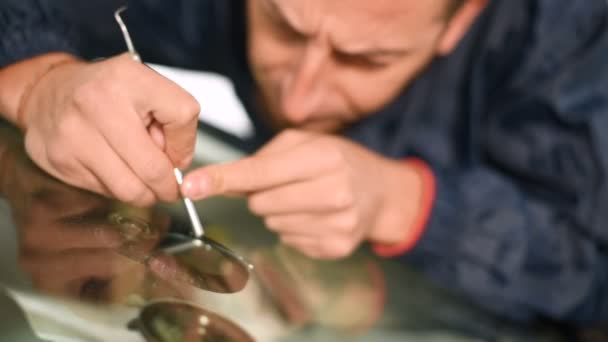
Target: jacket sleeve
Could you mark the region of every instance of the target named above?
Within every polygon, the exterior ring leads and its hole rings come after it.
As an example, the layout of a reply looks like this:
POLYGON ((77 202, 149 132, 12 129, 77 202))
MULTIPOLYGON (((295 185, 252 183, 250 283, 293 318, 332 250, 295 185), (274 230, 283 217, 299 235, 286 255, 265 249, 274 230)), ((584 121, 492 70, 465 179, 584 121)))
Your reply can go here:
MULTIPOLYGON (((230 60, 233 46, 231 38, 237 30, 242 29, 242 6, 234 6, 235 1, 189 0, 164 1, 158 0, 130 0, 128 4, 128 10, 122 14, 136 47, 145 62, 165 64, 194 69, 223 72, 230 60)), ((21 59, 52 51, 65 51, 90 59, 109 57, 126 51, 126 46, 121 32, 114 18, 114 12, 128 2, 116 0, 108 0, 100 2, 84 2, 75 0, 2 0, 0 4, 0 67, 21 59)))
MULTIPOLYGON (((608 320, 608 36, 605 3, 601 2, 596 21, 580 24, 577 33, 557 17, 552 25, 541 25, 536 34, 543 37, 544 45, 532 51, 519 66, 519 71, 495 98, 482 122, 481 156, 477 162, 451 167, 430 161, 437 183, 436 201, 426 230, 416 246, 403 258, 418 265, 439 282, 466 294, 483 307, 514 319, 528 321, 542 317, 584 323, 608 320)), ((586 1, 571 2, 573 9, 575 4, 586 6, 586 1)))
MULTIPOLYGON (((212 71, 227 74, 229 66, 234 64, 234 48, 242 44, 241 32, 244 21, 243 5, 239 1, 229 0, 225 1, 205 0, 129 0, 127 9, 122 16, 128 28, 135 47, 145 62, 169 65, 190 69, 212 71)), ((78 47, 88 59, 112 56, 126 51, 124 39, 114 18, 114 12, 125 3, 119 0, 106 0, 102 2, 84 2, 76 0, 54 0, 60 3, 62 12, 79 31, 78 47)))
POLYGON ((71 38, 72 34, 70 26, 59 13, 51 0, 1 0, 0 5, 0 68, 20 60, 51 52, 65 52, 76 54, 76 48, 71 38))

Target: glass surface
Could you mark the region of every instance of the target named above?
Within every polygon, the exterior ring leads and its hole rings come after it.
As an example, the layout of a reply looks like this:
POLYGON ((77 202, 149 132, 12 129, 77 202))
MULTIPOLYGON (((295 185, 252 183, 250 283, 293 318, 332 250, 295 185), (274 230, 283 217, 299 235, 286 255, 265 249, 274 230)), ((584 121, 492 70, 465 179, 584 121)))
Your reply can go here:
POLYGON ((184 235, 172 233, 167 235, 159 244, 160 250, 149 258, 147 263, 155 263, 156 267, 180 270, 174 274, 174 279, 181 280, 199 288, 220 293, 233 293, 242 290, 245 286, 249 278, 249 271, 254 268, 233 252, 222 245, 207 237, 195 239, 184 235))
POLYGON ((132 326, 141 331, 148 341, 163 342, 248 342, 253 341, 247 333, 235 324, 224 317, 188 303, 169 301, 148 304, 142 311, 132 326))
POLYGON ((457 295, 444 291, 405 264, 377 258, 364 247, 349 259, 338 261, 319 261, 310 259, 279 243, 258 218, 251 215, 244 200, 221 198, 196 203, 197 208, 205 222, 209 240, 193 244, 188 235, 188 219, 181 203, 145 208, 135 208, 70 187, 43 173, 28 160, 23 150, 23 137, 4 122, 0 123, 0 289, 0 340, 105 341, 145 341, 153 336, 159 338, 168 331, 183 337, 203 312, 219 328, 208 333, 233 338, 226 331, 242 333, 258 341, 570 341, 582 336, 599 341, 606 340, 600 331, 574 331, 554 325, 522 326, 487 314, 457 295), (249 271, 244 260, 207 252, 205 245, 217 243, 227 246, 253 263, 254 269, 249 271), (245 285, 238 293, 215 293, 232 291, 245 285))

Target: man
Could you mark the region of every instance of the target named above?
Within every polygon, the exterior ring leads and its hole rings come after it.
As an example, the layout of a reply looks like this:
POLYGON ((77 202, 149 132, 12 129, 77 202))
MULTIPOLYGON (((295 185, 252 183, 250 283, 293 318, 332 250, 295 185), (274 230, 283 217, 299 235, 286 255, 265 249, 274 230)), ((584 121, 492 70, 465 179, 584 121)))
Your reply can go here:
MULTIPOLYGON (((607 6, 604 0, 431 0, 427 1, 307 0, 191 1, 166 2, 140 0, 131 4, 127 21, 143 60, 219 72, 233 79, 238 94, 255 121, 257 137, 269 141, 248 159, 196 170, 188 175, 181 192, 196 199, 223 194, 247 195, 250 206, 284 242, 315 258, 338 258, 348 255, 363 241, 369 241, 380 256, 399 257, 417 265, 441 283, 466 294, 485 307, 514 319, 530 321, 541 317, 587 323, 608 318, 608 276, 606 216, 608 141, 603 132, 608 128, 608 49, 607 6)), ((84 62, 73 55, 88 55, 52 8, 52 1, 14 1, 1 5, 3 33, 0 52, 0 112, 24 130, 28 154, 47 172, 69 183, 137 204, 176 200, 178 191, 170 169, 190 164, 199 105, 185 91, 124 55, 93 63, 84 62)), ((121 38, 117 35, 102 45, 115 46, 121 38)))

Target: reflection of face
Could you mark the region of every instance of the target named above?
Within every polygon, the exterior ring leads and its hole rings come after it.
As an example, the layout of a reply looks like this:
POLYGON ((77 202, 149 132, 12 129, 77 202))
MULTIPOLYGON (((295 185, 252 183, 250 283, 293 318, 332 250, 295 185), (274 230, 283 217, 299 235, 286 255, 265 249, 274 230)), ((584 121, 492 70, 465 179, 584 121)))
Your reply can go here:
POLYGON ((445 13, 450 0, 399 1, 391 0, 249 0, 248 4, 249 32, 249 57, 255 79, 260 90, 259 99, 275 128, 297 127, 311 130, 328 132, 335 131, 380 108, 394 98, 435 55, 438 42, 446 26, 445 13))

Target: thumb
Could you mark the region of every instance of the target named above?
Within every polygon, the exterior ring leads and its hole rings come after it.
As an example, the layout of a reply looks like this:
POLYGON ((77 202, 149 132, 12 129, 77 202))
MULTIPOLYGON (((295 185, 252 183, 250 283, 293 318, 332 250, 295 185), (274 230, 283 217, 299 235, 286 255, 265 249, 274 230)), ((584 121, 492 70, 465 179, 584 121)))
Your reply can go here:
POLYGON ((197 117, 194 117, 187 122, 173 122, 163 126, 165 152, 175 167, 182 168, 186 168, 191 162, 193 158, 196 141, 197 117))
POLYGON ((149 115, 161 126, 164 137, 165 152, 175 167, 184 168, 190 165, 194 152, 198 119, 201 108, 197 100, 190 94, 178 85, 149 68, 137 64, 139 74, 137 92, 134 94, 138 112, 149 115))

